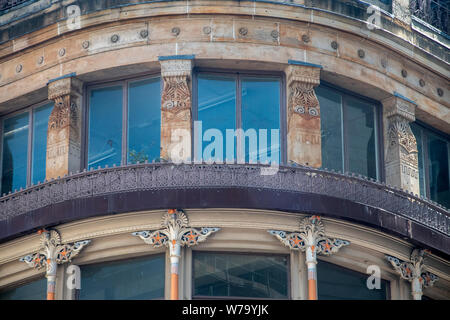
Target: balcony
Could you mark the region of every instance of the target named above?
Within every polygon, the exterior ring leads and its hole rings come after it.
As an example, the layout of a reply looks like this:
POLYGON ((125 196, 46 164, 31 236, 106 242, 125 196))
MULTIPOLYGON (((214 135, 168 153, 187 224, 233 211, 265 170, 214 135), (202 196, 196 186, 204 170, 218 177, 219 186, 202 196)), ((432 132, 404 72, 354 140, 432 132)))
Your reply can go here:
POLYGON ((395 188, 359 176, 342 174, 330 171, 297 166, 284 166, 272 175, 261 174, 271 172, 265 165, 245 165, 197 164, 148 163, 86 171, 36 185, 0 198, 0 241, 40 228, 90 217, 135 211, 152 210, 174 207, 179 208, 245 208, 316 214, 343 219, 379 228, 395 235, 415 241, 449 254, 450 212, 442 206, 395 188))

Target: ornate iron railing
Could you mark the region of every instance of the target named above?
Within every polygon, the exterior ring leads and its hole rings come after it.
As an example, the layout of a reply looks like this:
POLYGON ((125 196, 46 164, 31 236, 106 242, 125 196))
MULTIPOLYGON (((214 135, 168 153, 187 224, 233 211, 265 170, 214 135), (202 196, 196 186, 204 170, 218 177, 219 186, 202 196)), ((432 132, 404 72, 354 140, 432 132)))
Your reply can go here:
POLYGON ((410 0, 410 6, 411 14, 436 28, 450 35, 450 0, 439 0, 435 1, 431 0, 410 0))
POLYGON ((349 200, 385 210, 418 222, 450 236, 450 214, 449 210, 435 203, 408 193, 402 190, 355 175, 344 175, 339 173, 305 167, 280 167, 278 172, 274 175, 261 175, 262 165, 226 165, 188 164, 176 165, 168 163, 158 163, 154 164, 141 164, 101 169, 79 173, 33 186, 0 198, 0 221, 15 216, 53 204, 68 200, 132 191, 179 188, 238 187, 289 191, 321 194, 349 200))
POLYGON ((14 7, 24 3, 30 0, 0 0, 0 11, 3 11, 14 7))

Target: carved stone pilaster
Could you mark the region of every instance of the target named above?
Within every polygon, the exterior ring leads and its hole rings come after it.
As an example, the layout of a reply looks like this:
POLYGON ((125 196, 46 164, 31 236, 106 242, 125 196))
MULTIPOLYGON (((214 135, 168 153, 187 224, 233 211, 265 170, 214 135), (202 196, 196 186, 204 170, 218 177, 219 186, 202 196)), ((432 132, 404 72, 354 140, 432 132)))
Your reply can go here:
POLYGON ((433 285, 436 280, 437 282, 438 277, 432 273, 423 271, 424 255, 424 250, 414 249, 411 254, 410 261, 402 261, 397 258, 387 255, 386 258, 392 265, 397 272, 402 278, 411 282, 411 294, 415 300, 421 300, 423 292, 423 288, 429 287, 433 285))
POLYGON ((299 231, 289 233, 285 231, 273 230, 268 230, 268 232, 276 237, 286 246, 293 250, 300 250, 306 253, 306 263, 308 270, 308 295, 310 300, 317 300, 317 270, 316 266, 317 262, 316 258, 317 254, 330 255, 338 252, 341 247, 349 245, 351 243, 345 240, 328 238, 325 233, 325 228, 319 216, 304 217, 300 222, 299 231))
POLYGON ((386 183, 416 194, 420 194, 418 163, 418 157, 417 142, 409 124, 415 120, 415 104, 398 96, 394 96, 383 101, 384 132, 385 152, 386 183))
POLYGON ((82 88, 82 82, 73 77, 65 77, 48 83, 48 99, 54 101, 55 103, 49 119, 47 138, 46 179, 57 178, 76 171, 80 169, 81 145, 81 110, 82 88))
POLYGON ((90 240, 79 241, 72 244, 62 244, 60 234, 55 230, 48 231, 44 231, 41 235, 39 251, 33 254, 28 255, 20 259, 20 261, 25 262, 32 268, 39 269, 46 268, 47 288, 47 300, 54 300, 55 296, 55 289, 57 269, 57 265, 71 262, 71 259, 78 255, 83 248, 90 243, 90 240))
POLYGON ((287 113, 288 117, 287 136, 288 160, 303 165, 314 167, 322 167, 321 146, 320 104, 313 89, 320 83, 320 66, 314 66, 307 64, 303 65, 295 64, 291 64, 286 68, 287 82, 288 108, 287 113))
POLYGON ((191 124, 192 114, 191 107, 192 103, 190 83, 192 71, 193 63, 192 59, 179 59, 165 60, 160 58, 161 68, 161 74, 163 81, 163 90, 161 98, 161 150, 160 154, 161 158, 175 162, 187 161, 191 159, 191 124))
POLYGON ((220 228, 209 227, 195 228, 189 227, 189 222, 187 217, 183 211, 171 209, 163 216, 161 224, 162 229, 154 231, 143 231, 131 233, 134 236, 138 236, 146 243, 156 247, 169 246, 171 265, 171 300, 178 300, 178 286, 179 262, 181 255, 181 247, 186 245, 189 246, 193 246, 206 240, 211 234, 220 230, 220 228))

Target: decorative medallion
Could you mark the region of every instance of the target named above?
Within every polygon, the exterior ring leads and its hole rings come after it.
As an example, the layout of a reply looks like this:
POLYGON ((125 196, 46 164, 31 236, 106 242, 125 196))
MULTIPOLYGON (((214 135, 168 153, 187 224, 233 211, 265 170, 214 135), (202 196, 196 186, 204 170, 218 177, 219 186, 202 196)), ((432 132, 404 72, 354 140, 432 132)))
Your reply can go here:
POLYGON ((63 57, 66 53, 66 52, 65 48, 61 48, 58 53, 60 57, 63 57))
POLYGON ((245 27, 241 27, 239 30, 239 34, 242 36, 246 36, 248 33, 248 29, 245 27))
POLYGON ((204 26, 203 29, 203 33, 208 35, 212 32, 212 28, 209 26, 204 26))
POLYGON ((111 36, 111 41, 112 43, 116 43, 118 42, 120 38, 119 39, 119 35, 115 34, 111 36))
POLYGON ((20 73, 23 69, 23 68, 22 64, 20 64, 16 66, 16 73, 20 73))
POLYGON ((438 96, 442 97, 444 94, 443 89, 441 88, 437 88, 437 92, 438 96))
POLYGON ((365 57, 365 51, 361 49, 358 49, 357 54, 358 52, 358 57, 362 58, 361 59, 365 57))
POLYGON ((276 30, 272 30, 271 34, 272 38, 277 39, 279 36, 279 32, 276 30))
POLYGON ((171 31, 173 35, 177 36, 179 35, 181 31, 179 27, 173 27, 171 31))
POLYGON ((335 50, 337 50, 339 45, 338 45, 337 41, 332 41, 331 43, 331 47, 335 50))
POLYGON ((408 73, 407 74, 407 70, 403 69, 402 68, 401 73, 402 77, 406 78, 408 73))
POLYGON ((37 62, 39 65, 43 64, 44 60, 44 56, 40 56, 37 60, 37 62))
POLYGON ((88 49, 90 45, 90 43, 87 39, 86 41, 83 41, 82 46, 83 49, 88 49))
POLYGON ((425 85, 425 81, 422 79, 419 80, 419 85, 422 87, 426 86, 425 85))
POLYGON ((149 33, 148 34, 148 30, 144 29, 140 31, 140 37, 144 39, 147 38, 149 33))

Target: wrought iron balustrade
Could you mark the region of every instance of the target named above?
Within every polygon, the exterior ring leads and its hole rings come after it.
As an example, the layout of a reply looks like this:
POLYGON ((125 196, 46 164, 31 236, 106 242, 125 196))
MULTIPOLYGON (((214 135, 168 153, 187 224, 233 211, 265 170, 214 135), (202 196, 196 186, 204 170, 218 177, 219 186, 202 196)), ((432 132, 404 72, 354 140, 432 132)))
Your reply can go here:
POLYGON ((154 163, 152 164, 140 164, 86 171, 36 185, 0 198, 0 221, 57 203, 65 201, 135 191, 170 189, 226 188, 230 187, 267 189, 277 191, 312 193, 348 200, 384 210, 417 222, 445 234, 450 236, 450 214, 449 210, 431 201, 416 196, 399 189, 358 176, 339 173, 299 166, 282 166, 275 175, 261 175, 261 165, 188 164, 176 165, 169 163, 154 163))
POLYGON ((430 0, 410 0, 410 6, 411 14, 427 23, 436 28, 450 35, 450 0, 440 0, 436 1, 430 0))

